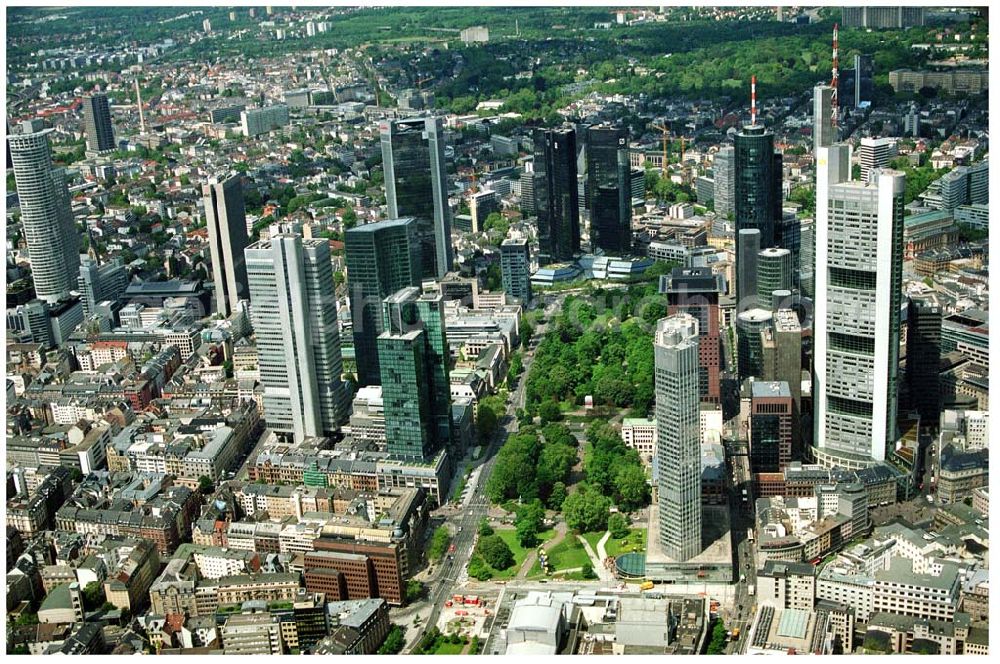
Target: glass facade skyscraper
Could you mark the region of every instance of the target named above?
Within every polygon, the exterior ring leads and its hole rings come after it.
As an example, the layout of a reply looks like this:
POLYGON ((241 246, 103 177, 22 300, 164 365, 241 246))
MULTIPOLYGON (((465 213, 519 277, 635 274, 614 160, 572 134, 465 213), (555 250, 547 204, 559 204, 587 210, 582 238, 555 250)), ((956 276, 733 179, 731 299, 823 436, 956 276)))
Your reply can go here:
POLYGON ((631 186, 628 147, 628 128, 600 126, 588 128, 586 155, 588 188, 590 197, 591 241, 592 250, 600 249, 609 255, 622 256, 630 254, 632 247, 631 218, 631 186))
POLYGON ((532 295, 530 276, 530 255, 528 241, 524 239, 507 239, 501 245, 501 273, 503 289, 508 296, 518 299, 523 304, 531 303, 532 295))
POLYGON ((377 339, 388 447, 389 452, 407 458, 426 460, 442 446, 449 446, 452 440, 451 404, 449 371, 450 355, 444 325, 444 297, 440 294, 421 295, 419 288, 409 287, 400 290, 383 301, 383 323, 385 331, 377 339))
MULTIPOLYGON (((746 255, 742 250, 739 231, 749 229, 760 230, 760 248, 782 246, 778 236, 777 227, 782 215, 781 155, 774 152, 773 134, 760 125, 745 126, 743 130, 735 136, 735 188, 736 250, 737 260, 746 255)), ((754 294, 740 283, 741 269, 737 266, 737 282, 736 287, 738 300, 754 294)))
POLYGON ((390 218, 413 217, 417 222, 421 248, 421 278, 440 278, 453 269, 453 251, 451 241, 451 213, 448 201, 448 187, 445 162, 443 129, 440 118, 423 117, 403 120, 386 121, 380 124, 381 141, 388 211, 390 218))
POLYGON ((352 329, 359 384, 363 386, 381 383, 376 340, 383 330, 382 301, 400 289, 409 286, 419 287, 421 282, 421 247, 416 219, 404 218, 377 222, 355 227, 345 232, 345 249, 347 268, 347 280, 351 307, 352 329))
POLYGON ((116 146, 109 104, 106 94, 99 93, 83 97, 82 101, 87 151, 93 153, 107 152, 115 150, 116 146))
POLYGON ((248 243, 245 208, 241 177, 234 175, 221 181, 213 177, 202 187, 215 291, 216 311, 226 318, 237 310, 239 301, 248 297, 244 250, 248 243))
POLYGON ((580 231, 578 193, 576 140, 574 128, 564 127, 557 129, 536 129, 534 135, 534 190, 535 206, 538 219, 538 234, 540 250, 539 261, 541 265, 563 261, 570 261, 580 250, 580 231))

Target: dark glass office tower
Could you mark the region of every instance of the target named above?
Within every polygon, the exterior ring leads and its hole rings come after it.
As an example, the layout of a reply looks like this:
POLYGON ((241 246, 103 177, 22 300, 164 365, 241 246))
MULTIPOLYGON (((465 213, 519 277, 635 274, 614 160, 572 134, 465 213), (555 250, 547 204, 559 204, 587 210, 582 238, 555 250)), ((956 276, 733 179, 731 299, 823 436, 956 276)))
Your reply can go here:
POLYGON ((451 222, 445 161, 443 129, 440 118, 427 117, 382 122, 380 128, 388 214, 392 218, 414 217, 418 225, 422 257, 422 278, 434 279, 442 277, 453 268, 453 253, 451 238, 451 222))
POLYGON ((115 140, 108 100, 106 95, 101 92, 83 98, 83 111, 87 150, 91 152, 100 152, 111 151, 115 149, 115 140))
POLYGON ((740 230, 756 229, 760 231, 759 248, 781 246, 776 228, 781 218, 781 157, 774 152, 773 134, 760 125, 747 125, 735 137, 735 201, 737 276, 736 292, 739 300, 752 295, 753 291, 740 284, 740 276, 744 273, 739 264, 740 259, 749 254, 743 251, 740 230))
POLYGON ((941 307, 931 299, 921 298, 914 298, 909 301, 906 366, 906 375, 909 391, 910 405, 919 412, 923 424, 937 427, 940 415, 940 389, 939 385, 940 369, 942 314, 941 307))
POLYGON ((419 288, 407 287, 385 299, 383 305, 383 322, 385 331, 378 338, 383 396, 389 452, 406 458, 427 460, 443 446, 449 446, 452 440, 451 399, 449 372, 449 354, 444 321, 444 297, 440 294, 421 294, 419 288))
POLYGON ((856 54, 854 58, 855 72, 855 85, 853 101, 856 107, 860 107, 866 102, 872 102, 874 95, 874 60, 872 55, 868 54, 856 54))
POLYGON ((345 247, 348 285, 350 301, 358 383, 363 386, 381 383, 376 340, 383 330, 382 301, 400 289, 409 286, 421 286, 421 258, 416 219, 406 218, 378 222, 349 229, 345 234, 345 247))
POLYGON ((624 127, 601 126, 588 128, 586 159, 587 163, 587 178, 590 195, 591 244, 594 249, 601 248, 606 254, 621 256, 631 253, 631 186, 628 147, 628 130, 624 127))
POLYGON ((534 158, 535 184, 534 190, 540 250, 539 265, 571 260, 580 250, 580 238, 575 131, 570 127, 556 129, 536 129, 534 134, 535 152, 534 158))

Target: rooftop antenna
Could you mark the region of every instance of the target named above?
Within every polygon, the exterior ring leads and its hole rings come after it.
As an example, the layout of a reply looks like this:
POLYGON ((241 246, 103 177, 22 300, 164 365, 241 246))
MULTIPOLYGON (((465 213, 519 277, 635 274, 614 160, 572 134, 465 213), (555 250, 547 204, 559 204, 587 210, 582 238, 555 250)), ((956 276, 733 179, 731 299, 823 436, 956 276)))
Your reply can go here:
POLYGON ((144 135, 146 132, 146 128, 144 118, 143 108, 139 83, 138 78, 136 78, 134 82, 135 85, 136 99, 140 120, 140 133, 144 135))
POLYGON ((833 30, 832 74, 831 85, 832 89, 831 104, 831 123, 835 129, 837 125, 839 102, 838 95, 839 66, 838 61, 838 24, 835 24, 833 30))
POLYGON ((752 75, 751 82, 751 126, 756 126, 756 79, 755 75, 752 75))

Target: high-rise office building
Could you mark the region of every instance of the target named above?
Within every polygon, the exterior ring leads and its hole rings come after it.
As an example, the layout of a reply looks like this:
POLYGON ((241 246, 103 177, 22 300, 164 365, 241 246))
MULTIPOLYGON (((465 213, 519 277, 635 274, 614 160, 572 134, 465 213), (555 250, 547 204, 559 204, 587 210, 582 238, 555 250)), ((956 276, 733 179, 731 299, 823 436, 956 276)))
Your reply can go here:
POLYGON ((919 412, 922 423, 926 426, 937 427, 940 415, 940 369, 941 347, 942 308, 931 298, 911 298, 908 305, 907 332, 906 375, 911 406, 919 412))
POLYGON ((113 301, 117 300, 124 294, 128 284, 128 276, 125 268, 120 259, 115 259, 110 263, 99 266, 97 261, 86 255, 80 257, 81 262, 77 284, 77 289, 80 293, 84 314, 87 318, 94 313, 97 303, 108 300, 113 301))
POLYGON ((114 132, 107 94, 101 93, 84 96, 82 101, 87 152, 94 154, 116 150, 114 132))
POLYGON ((837 140, 836 129, 832 120, 832 106, 833 88, 828 85, 819 85, 814 87, 813 104, 813 141, 814 149, 831 145, 837 140))
POLYGON ((688 314, 697 320, 699 335, 699 397, 702 402, 720 403, 720 376, 721 364, 720 313, 719 296, 725 290, 722 276, 705 267, 675 268, 670 275, 662 275, 659 290, 667 295, 669 315, 688 314))
POLYGON ((762 333, 761 343, 762 349, 762 378, 767 381, 782 381, 788 384, 793 403, 792 418, 792 435, 793 457, 800 458, 803 433, 800 426, 802 409, 803 331, 796 312, 790 309, 778 309, 773 315, 773 327, 765 329, 762 333))
POLYGON ((800 225, 800 249, 799 272, 799 284, 802 297, 812 299, 815 293, 815 224, 814 220, 808 220, 800 225))
POLYGON ((757 264, 761 248, 761 233, 759 229, 748 228, 737 231, 736 280, 737 312, 741 312, 757 306, 757 285, 758 273, 757 264))
POLYGON ((903 252, 903 196, 906 176, 893 170, 875 170, 870 182, 850 181, 842 162, 849 161, 849 149, 841 144, 819 150, 817 161, 817 212, 816 241, 817 257, 814 346, 815 453, 818 463, 859 468, 885 459, 897 437, 898 365, 903 252))
POLYGON ((449 351, 444 324, 444 300, 441 294, 421 294, 418 287, 408 287, 400 290, 384 300, 383 307, 384 332, 377 338, 388 451, 403 458, 427 461, 439 448, 449 445, 452 439, 451 407, 449 369, 449 351))
MULTIPOLYGON (((538 214, 535 202, 535 173, 531 170, 525 170, 519 177, 521 209, 522 213, 526 216, 530 216, 538 214)), ((531 165, 531 162, 526 163, 531 165)))
POLYGON ((588 128, 586 149, 587 179, 590 194, 591 240, 592 250, 601 249, 608 255, 621 256, 630 254, 632 250, 631 211, 631 185, 628 143, 628 129, 624 127, 597 126, 588 128))
POLYGON ((655 410, 657 425, 658 509, 660 543, 667 556, 677 561, 686 561, 701 553, 702 514, 701 509, 701 468, 698 336, 698 322, 684 313, 658 320, 654 341, 655 373, 655 410))
POLYGON ((245 258, 263 394, 264 415, 269 428, 300 442, 304 437, 334 434, 348 414, 348 395, 342 376, 342 361, 333 276, 328 242, 322 239, 304 240, 297 235, 283 234, 246 247, 245 258))
POLYGON ((381 122, 380 129, 388 213, 391 218, 413 217, 416 221, 420 238, 422 267, 421 279, 439 279, 452 270, 453 254, 451 239, 451 213, 448 201, 448 186, 444 153, 444 137, 441 119, 433 116, 381 122))
POLYGON ((79 270, 80 237, 74 221, 64 169, 53 167, 48 136, 51 130, 40 128, 39 123, 24 122, 21 126, 22 133, 8 135, 21 214, 21 221, 30 259, 36 296, 51 304, 69 296, 76 283, 79 270))
POLYGON ((792 289, 792 275, 793 269, 791 252, 787 249, 771 247, 759 251, 757 266, 757 301, 760 308, 770 310, 775 310, 774 291, 786 291, 792 289))
POLYGON ((926 8, 922 7, 904 7, 864 6, 842 7, 842 27, 856 27, 877 29, 894 28, 905 28, 924 25, 926 8))
POLYGON ((852 99, 855 107, 859 108, 873 101, 874 93, 874 59, 872 55, 868 54, 855 54, 854 58, 855 84, 854 92, 852 99))
POLYGON ((718 217, 725 219, 731 214, 735 214, 735 149, 731 147, 723 147, 716 154, 713 161, 714 197, 714 208, 718 217))
POLYGON ((556 129, 536 129, 534 133, 534 189, 535 207, 538 220, 538 234, 540 250, 539 263, 545 265, 554 262, 569 261, 580 252, 580 227, 577 180, 576 137, 573 127, 563 127, 556 129))
POLYGON ((793 413, 794 407, 789 385, 785 382, 757 380, 746 384, 750 394, 749 441, 750 466, 753 473, 768 473, 781 472, 793 459, 792 455, 793 413))
POLYGON ((244 251, 248 243, 248 238, 243 190, 240 175, 234 175, 221 181, 213 177, 202 187, 215 293, 216 311, 226 319, 238 309, 239 300, 248 298, 247 278, 244 251))
POLYGON ((741 382, 751 376, 763 376, 763 350, 761 334, 763 330, 772 328, 773 322, 773 315, 771 311, 758 308, 752 308, 737 314, 736 324, 738 375, 741 382))
POLYGON ((892 138, 865 138, 861 139, 859 148, 860 174, 860 182, 867 182, 870 172, 875 169, 887 167, 897 155, 896 139, 892 138))
POLYGON ((345 251, 347 267, 347 279, 351 308, 352 330, 359 385, 380 384, 380 373, 376 339, 383 331, 382 301, 400 289, 409 286, 421 286, 421 246, 416 219, 409 218, 386 220, 349 229, 345 234, 345 251))
POLYGON ((523 304, 531 303, 532 295, 530 277, 530 258, 529 245, 527 239, 507 239, 501 245, 501 270, 502 286, 506 294, 518 300, 523 304))
POLYGON ((745 288, 740 283, 740 277, 750 273, 739 266, 739 260, 750 255, 742 249, 743 237, 738 231, 750 229, 760 230, 760 247, 783 246, 776 228, 782 217, 782 197, 781 154, 774 151, 774 135, 759 124, 745 127, 735 137, 735 208, 736 228, 737 292, 740 299, 752 294, 756 289, 745 288))

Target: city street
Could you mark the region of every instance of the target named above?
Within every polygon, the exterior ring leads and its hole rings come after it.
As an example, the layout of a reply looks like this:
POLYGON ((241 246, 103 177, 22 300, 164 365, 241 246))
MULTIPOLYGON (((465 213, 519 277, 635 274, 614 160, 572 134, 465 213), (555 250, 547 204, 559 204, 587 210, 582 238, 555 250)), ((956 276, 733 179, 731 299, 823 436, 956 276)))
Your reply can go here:
MULTIPOLYGON (((447 555, 441 564, 434 579, 428 582, 431 590, 426 601, 431 603, 430 613, 416 637, 409 642, 406 651, 411 650, 423 635, 425 631, 437 623, 444 601, 456 592, 457 588, 468 582, 466 567, 474 548, 479 522, 489 513, 490 503, 485 493, 485 487, 496 460, 496 454, 506 441, 508 436, 517 431, 516 409, 524 407, 526 381, 534 356, 533 351, 544 334, 547 325, 543 323, 538 325, 527 350, 524 354, 524 370, 508 400, 507 411, 483 456, 485 460, 481 465, 476 482, 465 502, 460 508, 447 505, 439 509, 438 514, 443 516, 452 527, 454 552, 447 555)), ((545 316, 547 320, 561 304, 564 294, 546 298, 545 316)))

